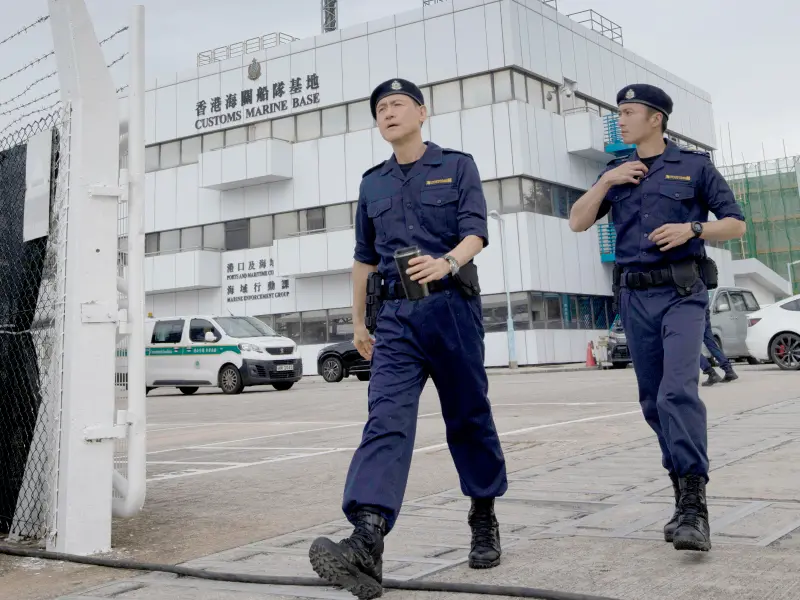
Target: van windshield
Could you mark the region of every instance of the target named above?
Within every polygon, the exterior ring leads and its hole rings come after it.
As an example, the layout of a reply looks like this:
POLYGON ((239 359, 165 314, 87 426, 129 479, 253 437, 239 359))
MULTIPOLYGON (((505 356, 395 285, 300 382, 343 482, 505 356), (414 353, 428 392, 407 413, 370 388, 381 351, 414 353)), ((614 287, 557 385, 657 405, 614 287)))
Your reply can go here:
POLYGON ((278 337, 277 333, 263 322, 253 317, 219 317, 215 319, 226 334, 232 337, 237 338, 268 337, 278 337))

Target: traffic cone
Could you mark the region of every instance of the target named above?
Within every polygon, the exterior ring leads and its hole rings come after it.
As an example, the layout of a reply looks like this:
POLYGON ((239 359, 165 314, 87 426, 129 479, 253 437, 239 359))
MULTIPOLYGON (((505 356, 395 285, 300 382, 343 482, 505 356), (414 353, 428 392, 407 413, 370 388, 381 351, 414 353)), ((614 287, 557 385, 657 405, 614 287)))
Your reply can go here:
POLYGON ((596 367, 597 365, 593 353, 593 342, 589 341, 587 348, 586 363, 586 367, 596 367))

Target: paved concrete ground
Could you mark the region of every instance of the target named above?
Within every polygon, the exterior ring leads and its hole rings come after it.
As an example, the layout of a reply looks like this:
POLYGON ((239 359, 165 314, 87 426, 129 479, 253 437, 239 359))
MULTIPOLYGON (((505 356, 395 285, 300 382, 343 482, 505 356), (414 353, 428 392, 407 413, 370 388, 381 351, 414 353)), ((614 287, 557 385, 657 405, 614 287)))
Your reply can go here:
MULTIPOLYGON (((659 462, 658 445, 640 415, 632 371, 581 371, 561 373, 524 373, 491 378, 490 391, 511 477, 509 493, 498 503, 505 553, 502 566, 487 572, 473 572, 465 566, 469 537, 464 499, 444 439, 444 429, 433 385, 423 392, 415 454, 403 514, 387 542, 385 577, 522 585, 630 599, 699 598, 775 599, 800 597, 800 556, 796 549, 800 524, 800 396, 796 374, 765 367, 740 367, 741 381, 701 390, 709 412, 712 479, 709 489, 714 549, 708 554, 678 553, 661 539, 660 529, 671 510, 671 486, 659 462)), ((313 576, 307 558, 308 544, 319 533, 345 537, 351 531, 340 512, 342 485, 352 451, 358 442, 366 411, 366 384, 354 380, 332 385, 310 378, 288 392, 249 392, 233 398, 209 393, 188 397, 160 392, 149 399, 149 491, 144 514, 115 524, 114 555, 229 572, 313 576)), ((81 599, 274 600, 278 598, 349 598, 346 593, 325 588, 278 588, 199 581, 156 574, 132 577, 130 573, 70 565, 0 558, 0 597, 23 599, 81 599)), ((428 598, 438 594, 387 592, 387 597, 428 598)))

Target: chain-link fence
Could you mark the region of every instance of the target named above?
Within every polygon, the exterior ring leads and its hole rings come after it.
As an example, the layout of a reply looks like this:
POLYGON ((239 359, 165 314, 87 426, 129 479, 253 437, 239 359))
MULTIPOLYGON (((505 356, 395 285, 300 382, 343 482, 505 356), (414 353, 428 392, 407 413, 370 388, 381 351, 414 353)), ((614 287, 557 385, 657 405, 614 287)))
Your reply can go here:
POLYGON ((67 229, 70 131, 68 109, 57 109, 20 129, 0 138, 0 538, 7 534, 13 540, 42 540, 52 533, 55 521, 58 461, 59 419, 61 409, 66 247, 67 229))

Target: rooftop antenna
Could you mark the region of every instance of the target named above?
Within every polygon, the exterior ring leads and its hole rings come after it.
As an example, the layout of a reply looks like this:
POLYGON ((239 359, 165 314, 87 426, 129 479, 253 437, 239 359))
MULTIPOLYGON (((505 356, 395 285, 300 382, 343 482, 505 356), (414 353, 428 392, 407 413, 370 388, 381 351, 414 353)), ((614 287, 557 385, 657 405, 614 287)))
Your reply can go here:
POLYGON ((322 33, 326 33, 334 31, 338 28, 338 0, 321 0, 322 4, 321 8, 322 20, 322 33))

